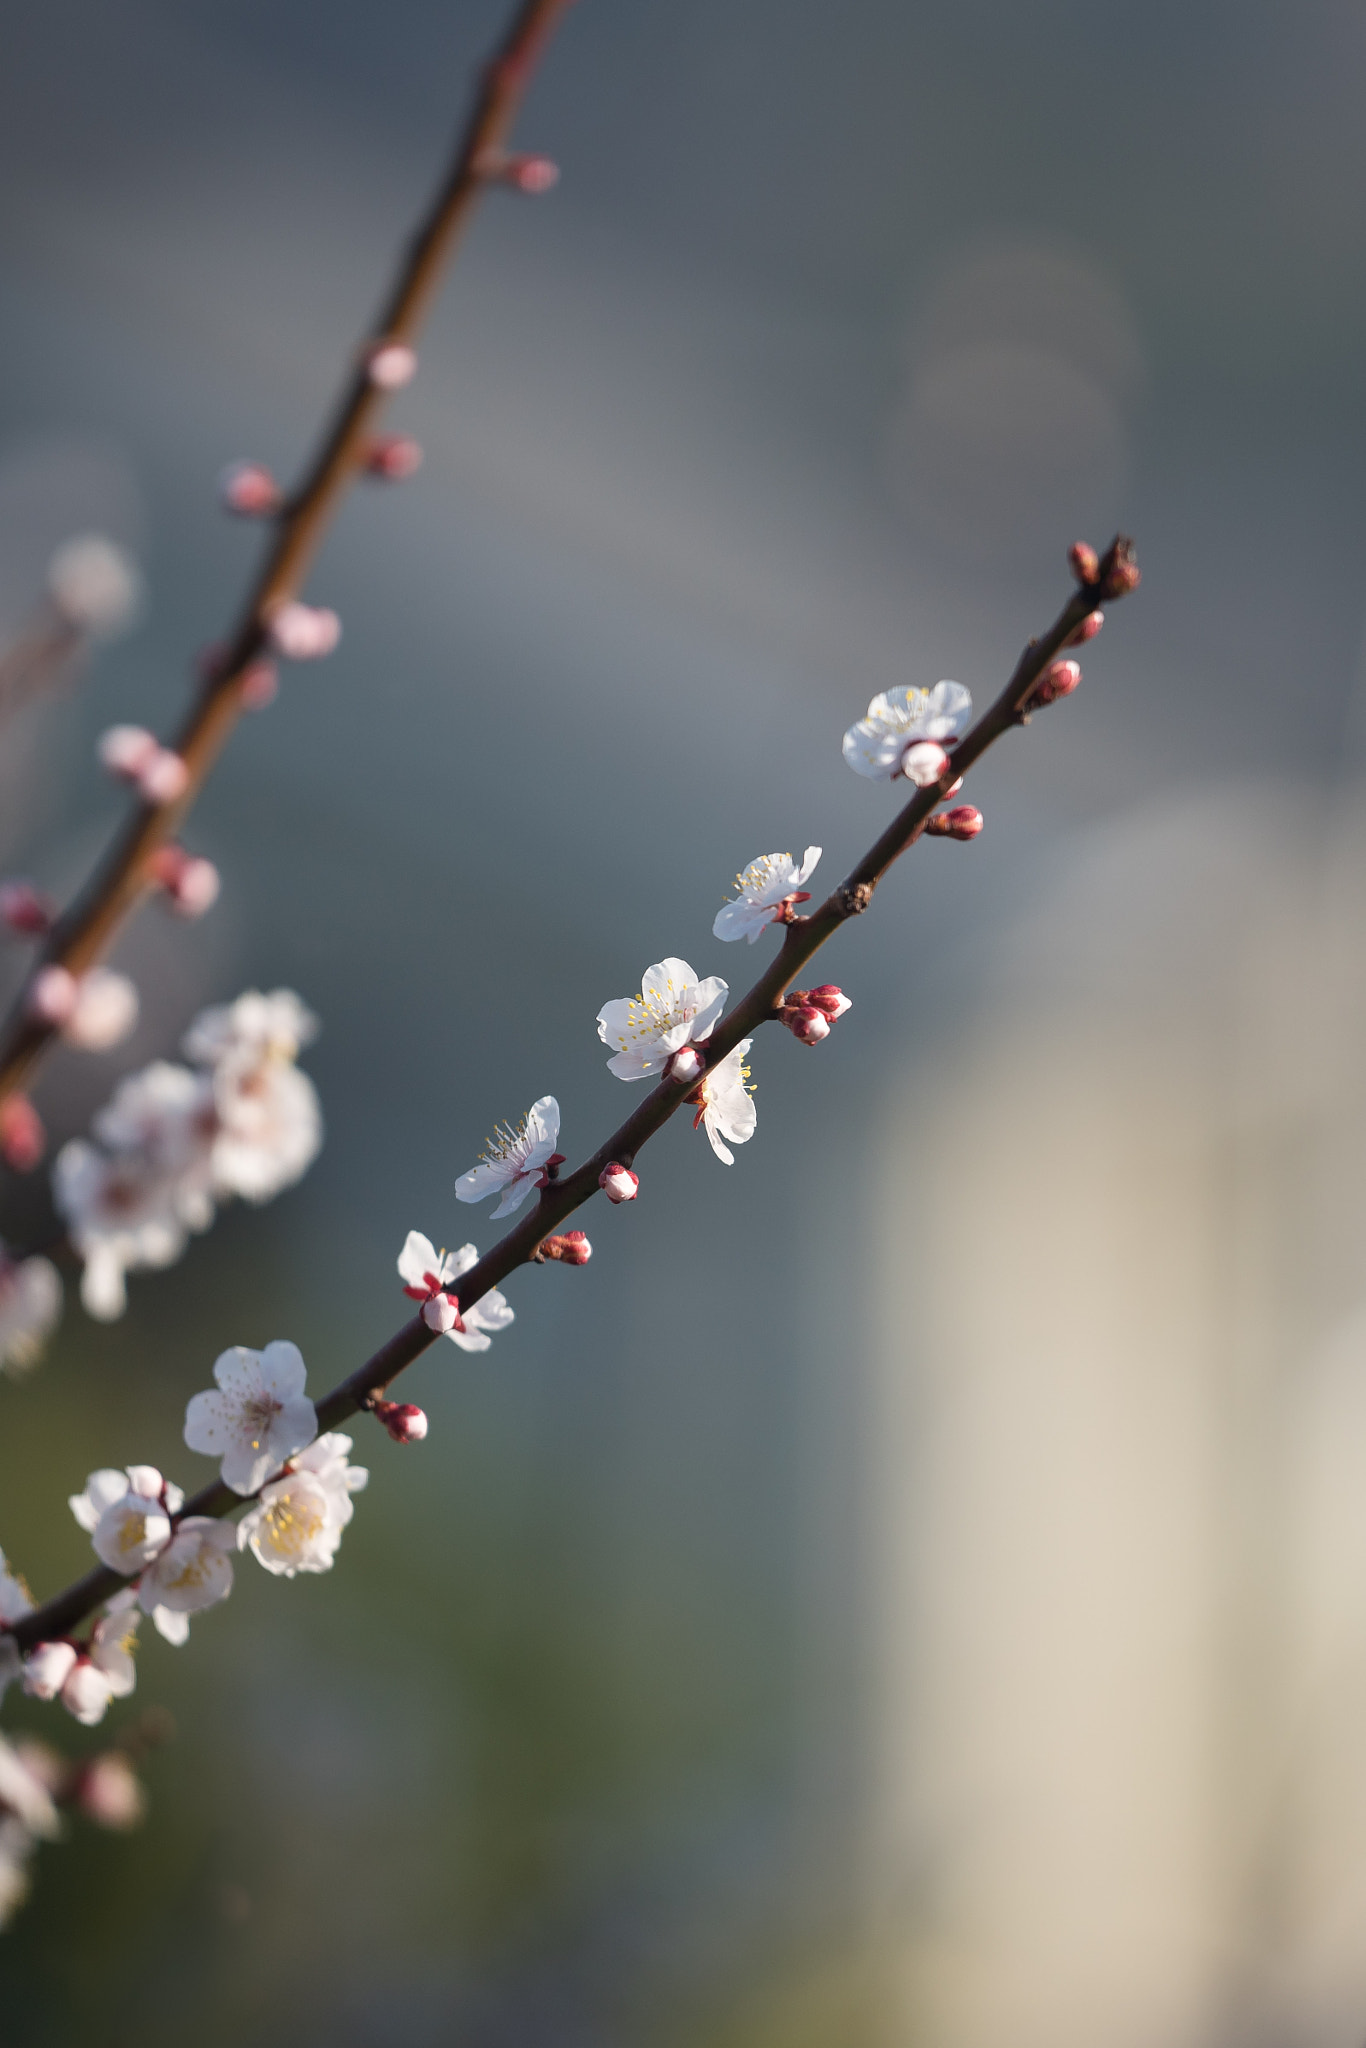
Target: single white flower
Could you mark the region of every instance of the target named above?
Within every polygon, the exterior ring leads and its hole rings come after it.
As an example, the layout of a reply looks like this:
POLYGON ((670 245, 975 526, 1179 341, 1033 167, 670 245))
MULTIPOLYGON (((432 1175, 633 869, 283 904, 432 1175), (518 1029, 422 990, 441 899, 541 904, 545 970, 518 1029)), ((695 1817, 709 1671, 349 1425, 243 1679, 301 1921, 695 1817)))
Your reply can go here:
POLYGON ((318 1153, 322 1142, 322 1117, 317 1093, 309 1077, 287 1060, 271 1056, 253 1060, 239 1055, 223 1059, 214 1070, 212 1083, 217 1122, 210 1160, 214 1192, 220 1196, 235 1195, 253 1203, 263 1203, 300 1179, 318 1153))
POLYGON ((203 1516, 188 1516, 177 1525, 170 1541, 141 1575, 138 1586, 138 1603, 165 1638, 179 1645, 188 1637, 188 1616, 227 1598, 233 1586, 233 1567, 230 1554, 237 1547, 235 1528, 225 1521, 203 1516))
POLYGON ((801 888, 821 858, 821 847, 808 846, 801 864, 797 866, 789 853, 775 853, 754 859, 735 879, 740 895, 725 904, 714 919, 713 936, 726 942, 747 938, 752 945, 772 921, 790 921, 788 914, 795 903, 809 900, 809 893, 801 888))
POLYGON ((753 1040, 746 1038, 704 1076, 699 1086, 694 1128, 703 1123, 714 1152, 727 1165, 734 1163, 734 1157, 724 1140, 737 1144, 747 1142, 753 1135, 757 1121, 757 1111, 747 1084, 751 1070, 742 1064, 753 1040))
POLYGON ((188 1404, 183 1438, 190 1449, 221 1458, 221 1478, 230 1488, 243 1495, 255 1494, 272 1470, 313 1440, 318 1430, 315 1406, 303 1393, 307 1368, 295 1344, 276 1340, 259 1352, 239 1345, 221 1353, 213 1368, 217 1389, 196 1394, 188 1404))
POLYGON ((49 1789, 17 1749, 0 1735, 0 1808, 20 1822, 31 1835, 53 1838, 60 1832, 59 1818, 49 1789))
POLYGON ((617 1049, 607 1063, 611 1072, 625 1081, 639 1079, 664 1068, 673 1054, 689 1043, 705 1041, 724 1008, 729 986, 717 976, 699 982, 689 963, 671 956, 651 966, 643 977, 640 995, 607 1003, 597 1017, 599 1039, 617 1049))
POLYGON ((872 779, 893 779, 903 771, 903 760, 909 746, 918 741, 943 741, 959 733, 971 712, 971 695, 962 685, 944 680, 928 690, 905 686, 874 696, 866 716, 847 729, 843 742, 843 756, 854 771, 872 779))
MULTIPOLYGON (((444 1290, 478 1262, 478 1254, 472 1242, 452 1252, 438 1254, 429 1239, 419 1232, 410 1231, 398 1259, 398 1270, 408 1297, 428 1303, 435 1297, 445 1299, 444 1290)), ((492 1334, 510 1325, 515 1315, 499 1289, 491 1289, 476 1303, 460 1311, 460 1326, 446 1326, 441 1333, 466 1352, 480 1352, 489 1349, 492 1334)))
POLYGON ((80 1724, 90 1726, 102 1720, 111 1699, 128 1696, 135 1688, 137 1677, 132 1653, 136 1649, 138 1618, 131 1589, 110 1601, 102 1618, 96 1623, 87 1649, 80 1653, 60 1689, 61 1702, 80 1724))
POLYGON ((494 1219, 514 1212, 534 1189, 547 1185, 548 1168, 564 1157, 555 1151, 560 1125, 560 1109, 554 1096, 540 1097, 517 1126, 505 1125, 496 1128, 476 1166, 454 1183, 458 1200, 475 1203, 501 1188, 503 1197, 492 1213, 494 1219))
POLYGON ((231 1004, 212 1006, 199 1014, 188 1029, 183 1044, 187 1056, 198 1064, 214 1067, 227 1058, 242 1058, 254 1063, 269 1058, 293 1062, 301 1048, 317 1036, 318 1021, 293 990, 281 989, 267 995, 255 990, 246 991, 231 1004))
POLYGON ((61 1282, 55 1267, 46 1258, 35 1256, 20 1260, 12 1259, 0 1243, 0 1369, 17 1375, 36 1364, 45 1342, 60 1316, 63 1296, 61 1282))
POLYGON ((350 1495, 364 1487, 369 1476, 365 1469, 346 1465, 352 1439, 340 1433, 328 1433, 309 1446, 283 1476, 263 1487, 258 1501, 237 1525, 238 1548, 250 1547, 263 1567, 277 1575, 292 1577, 298 1572, 319 1572, 331 1569, 343 1530, 354 1512, 350 1495))
POLYGON ((179 1488, 164 1480, 156 1468, 139 1465, 121 1470, 104 1467, 90 1474, 85 1492, 68 1499, 76 1522, 90 1534, 97 1557, 111 1569, 131 1578, 139 1573, 171 1538, 170 1515, 177 1511, 183 1498, 179 1488))

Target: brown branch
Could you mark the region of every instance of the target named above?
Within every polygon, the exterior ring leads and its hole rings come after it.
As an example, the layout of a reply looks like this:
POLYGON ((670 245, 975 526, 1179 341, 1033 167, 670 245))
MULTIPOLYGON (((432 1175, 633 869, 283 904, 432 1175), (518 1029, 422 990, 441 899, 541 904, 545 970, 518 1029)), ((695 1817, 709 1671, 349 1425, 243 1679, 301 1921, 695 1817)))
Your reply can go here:
MULTIPOLYGON (((205 682, 174 743, 191 771, 187 790, 172 803, 138 805, 82 893, 58 922, 34 971, 53 963, 83 974, 107 951, 119 928, 153 886, 148 870, 149 857, 178 832, 242 711, 242 681, 266 645, 271 614, 298 592, 346 489, 360 470, 386 395, 368 375, 369 356, 380 343, 412 343, 435 297, 442 275, 481 192, 500 170, 510 129, 546 40, 572 0, 524 0, 501 48, 488 67, 453 163, 413 239, 371 334, 361 346, 332 421, 304 480, 283 509, 262 565, 223 656, 205 682)), ((28 1079, 56 1037, 56 1030, 28 1015, 25 988, 0 1032, 0 1102, 28 1079)))
MULTIPOLYGON (((709 1070, 774 1015, 783 990, 847 919, 867 908, 879 878, 919 837, 937 802, 1004 732, 1029 718, 1026 706, 1043 671, 1102 599, 1114 600, 1136 584, 1131 542, 1120 538, 1100 565, 1098 580, 1081 586, 1046 633, 1028 644, 1003 692, 957 745, 940 783, 918 791, 863 859, 812 916, 792 921, 774 961, 697 1050, 709 1070)), ((462 1310, 472 1306, 522 1265, 534 1261, 543 1239, 599 1190, 599 1177, 610 1161, 629 1166, 641 1148, 696 1091, 697 1081, 662 1080, 603 1145, 569 1177, 549 1182, 534 1209, 446 1291, 462 1310)), ((364 1408, 439 1338, 418 1314, 316 1406, 319 1432, 330 1431, 364 1408)), ((12 1627, 21 1650, 67 1634, 98 1605, 130 1581, 101 1566, 12 1627)), ((245 1503, 244 1498, 215 1480, 186 1502, 181 1515, 223 1516, 245 1503)))

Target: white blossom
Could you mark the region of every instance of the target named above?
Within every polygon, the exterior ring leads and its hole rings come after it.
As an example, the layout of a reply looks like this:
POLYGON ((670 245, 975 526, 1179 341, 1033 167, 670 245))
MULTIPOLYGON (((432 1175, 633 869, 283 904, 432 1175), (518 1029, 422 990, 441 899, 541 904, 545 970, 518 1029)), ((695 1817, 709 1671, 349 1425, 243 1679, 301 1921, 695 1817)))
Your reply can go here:
POLYGON ((323 1120, 317 1095, 309 1076, 284 1059, 269 1055, 255 1064, 241 1057, 225 1059, 214 1072, 213 1087, 218 1124, 210 1155, 214 1191, 220 1196, 236 1195, 253 1203, 263 1203, 300 1179, 320 1150, 323 1120))
POLYGON ((734 1156, 724 1141, 736 1144, 747 1142, 756 1129, 757 1113, 748 1085, 750 1069, 742 1063, 753 1041, 747 1038, 704 1076, 699 1086, 699 1106, 693 1125, 703 1124, 714 1152, 723 1163, 734 1164, 734 1156))
POLYGON ((77 1524, 91 1534, 92 1546, 103 1564, 127 1577, 135 1577, 167 1543, 171 1534, 170 1516, 178 1510, 184 1497, 179 1488, 163 1480, 161 1473, 151 1466, 139 1465, 124 1469, 102 1468, 90 1474, 85 1491, 68 1499, 77 1524))
POLYGON ((74 1645, 63 1640, 38 1643, 24 1659, 24 1691, 30 1696, 46 1701, 55 1698, 74 1669, 78 1654, 74 1645))
POLYGON ((727 983, 715 976, 699 981, 692 967, 681 959, 669 957, 645 970, 640 995, 607 1003, 597 1017, 599 1039, 617 1049, 607 1063, 611 1072, 622 1080, 636 1080, 663 1069, 672 1055, 690 1042, 704 1042, 722 1012, 728 992, 727 983))
POLYGON ((534 1189, 547 1185, 547 1167, 561 1156, 554 1152, 560 1128, 560 1109, 554 1096, 540 1097, 517 1126, 501 1125, 488 1140, 477 1165, 454 1183, 458 1200, 475 1202, 500 1189, 503 1197, 492 1213, 495 1218, 514 1212, 534 1189))
POLYGON ((273 1573, 290 1577, 301 1571, 319 1572, 331 1569, 343 1530, 355 1512, 350 1495, 366 1486, 368 1471, 345 1463, 353 1441, 342 1433, 327 1433, 309 1446, 280 1478, 263 1487, 258 1501, 237 1525, 238 1548, 250 1547, 261 1564, 273 1573))
POLYGON ((293 990, 279 989, 268 995, 249 989, 229 1004, 213 1006, 198 1014, 182 1041, 185 1053, 194 1063, 212 1067, 227 1059, 243 1057, 257 1062, 268 1057, 291 1062, 302 1048, 317 1036, 318 1021, 293 990))
POLYGON ((128 977, 114 970, 98 966, 90 969, 77 980, 74 1005, 62 1028, 62 1035, 69 1043, 89 1051, 107 1051, 128 1036, 136 1024, 139 1012, 139 1000, 136 987, 128 977))
POLYGON ((739 895, 724 905, 714 920, 713 936, 727 942, 746 938, 754 944, 768 924, 783 917, 791 901, 808 900, 810 894, 801 887, 817 865, 823 849, 809 845, 799 866, 789 853, 775 853, 757 858, 735 877, 739 895))
MULTIPOLYGON (((471 1242, 452 1252, 438 1254, 429 1239, 419 1232, 410 1231, 398 1259, 398 1270, 410 1298, 430 1301, 477 1263, 478 1253, 471 1242)), ((499 1289, 493 1287, 472 1306, 459 1310, 462 1327, 448 1326, 440 1332, 468 1353, 488 1350, 492 1334, 507 1327, 514 1318, 514 1312, 499 1289)))
POLYGON ((307 1368, 296 1345, 277 1339, 259 1352, 239 1345, 221 1353, 213 1368, 217 1388, 195 1395, 188 1404, 183 1438, 190 1449, 221 1459, 221 1479, 243 1496, 255 1493, 273 1470, 314 1439, 318 1430, 315 1406, 303 1393, 307 1368))
POLYGON ((845 761, 858 773, 872 779, 893 779, 903 771, 903 760, 909 746, 922 741, 943 741, 958 733, 971 713, 971 694, 957 682, 941 681, 930 690, 904 686, 874 696, 866 716, 850 727, 842 740, 845 761))
POLYGON ((237 1546, 235 1528, 225 1521, 203 1516, 188 1516, 177 1524, 170 1541, 140 1576, 137 1592, 139 1604, 166 1640, 181 1645, 188 1637, 189 1615, 224 1600, 231 1592, 234 1572, 230 1554, 237 1546))
POLYGON ((0 1370, 16 1374, 31 1368, 40 1356, 44 1344, 60 1316, 62 1304, 62 1285, 56 1269, 48 1259, 35 1255, 18 1261, 10 1257, 0 1242, 0 1370))
POLYGON ((111 1699, 128 1696, 135 1688, 137 1677, 132 1653, 136 1647, 138 1619, 131 1588, 109 1602, 104 1615, 96 1623, 87 1649, 79 1653, 60 1690, 61 1702, 81 1725, 94 1725, 102 1720, 111 1699))

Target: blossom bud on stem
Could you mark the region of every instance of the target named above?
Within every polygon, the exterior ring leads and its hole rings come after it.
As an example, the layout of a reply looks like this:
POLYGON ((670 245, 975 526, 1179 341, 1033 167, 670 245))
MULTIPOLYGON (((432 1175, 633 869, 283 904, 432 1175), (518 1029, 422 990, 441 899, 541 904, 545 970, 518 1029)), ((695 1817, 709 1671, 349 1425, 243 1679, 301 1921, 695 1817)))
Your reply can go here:
POLYGON ((77 1006, 78 988, 76 977, 67 969, 56 964, 43 967, 34 977, 28 992, 27 1005, 30 1014, 36 1021, 59 1028, 71 1018, 77 1006))
POLYGON ((528 196, 540 196, 551 190, 558 182, 561 174, 558 165, 543 155, 490 152, 479 164, 480 175, 489 183, 502 183, 528 196))
POLYGON ((55 917, 55 906, 49 898, 26 881, 13 881, 0 884, 0 920, 14 933, 29 937, 44 937, 50 930, 55 917))
POLYGON ((371 383, 381 390, 392 391, 403 388, 412 381, 418 366, 418 357, 410 345, 398 341, 386 341, 374 346, 367 359, 367 372, 371 383))
POLYGON ((223 470, 220 480, 220 498, 225 509, 241 517, 267 517, 280 508, 282 493, 268 469, 255 461, 236 461, 223 470))
POLYGON ((1098 579, 1100 563, 1095 549, 1087 543, 1078 541, 1069 549, 1068 558, 1075 580, 1084 588, 1094 585, 1098 579))
POLYGON ((278 669, 273 661, 263 658, 252 662, 242 673, 239 683, 240 700, 244 709, 251 711, 263 710, 273 702, 278 694, 278 669))
POLYGON ((928 835, 949 837, 956 840, 967 841, 978 836, 983 826, 982 814, 973 806, 963 805, 941 813, 934 814, 926 821, 925 830, 928 835))
POLYGON ((1025 710, 1044 707, 1074 692, 1082 682, 1082 671, 1078 663, 1070 659, 1052 663, 1043 672, 1035 684, 1026 702, 1025 710))
POLYGON ((323 658, 334 650, 340 640, 341 626, 337 613, 329 609, 314 607, 297 600, 289 600, 278 607, 270 617, 269 628, 275 649, 287 659, 298 661, 323 658))
POLYGON ((1081 646, 1093 639, 1100 631, 1104 623, 1104 615, 1102 611, 1096 610, 1088 614, 1062 645, 1069 647, 1081 646))
POLYGON ((635 1200, 638 1194, 639 1178, 634 1172, 612 1160, 604 1169, 599 1178, 599 1185, 614 1205, 635 1200))
POLYGON ((419 442, 410 435, 395 434, 377 438, 369 447, 365 460, 366 472, 374 477, 393 482, 406 480, 418 470, 423 460, 423 451, 419 442))
POLYGON ((831 1027, 830 1020, 818 1009, 811 1004, 785 1002, 779 1013, 779 1019, 801 1043, 813 1046, 829 1036, 831 1027))
POLYGON ((533 1256, 539 1262, 548 1261, 559 1261, 573 1265, 587 1265, 592 1253, 591 1244, 582 1230, 575 1230, 562 1234, 549 1236, 543 1239, 533 1256))
POLYGON ((1132 593, 1141 582, 1141 574, 1135 559, 1134 543, 1128 536, 1119 535, 1114 541, 1099 564, 1096 577, 1097 593, 1102 600, 1115 600, 1132 593))
POLYGON ((27 1173, 39 1164, 46 1147, 46 1133, 40 1117, 26 1096, 16 1093, 0 1101, 0 1159, 15 1172, 27 1173))
POLYGON ((157 849, 148 861, 148 873, 163 887, 170 908, 183 917, 191 919, 204 915, 217 899, 221 886, 218 870, 212 862, 202 857, 189 855, 181 846, 172 842, 157 849))
POLYGON ((702 1056, 689 1044, 673 1054, 666 1065, 665 1071, 668 1078, 674 1081, 690 1083, 696 1081, 703 1071, 704 1063, 702 1056))
POLYGON ((901 771, 914 785, 921 788, 928 787, 940 780, 949 764, 949 757, 945 749, 935 741, 921 740, 910 743, 902 757, 901 771))
POLYGON ((426 1326, 441 1336, 455 1329, 463 1333, 464 1325, 456 1302, 446 1292, 438 1291, 429 1296, 425 1301, 420 1313, 426 1326))
POLYGON ((371 1403, 372 1411, 394 1441, 403 1444, 422 1441, 428 1433, 428 1421, 424 1411, 413 1403, 396 1403, 377 1398, 371 1403))

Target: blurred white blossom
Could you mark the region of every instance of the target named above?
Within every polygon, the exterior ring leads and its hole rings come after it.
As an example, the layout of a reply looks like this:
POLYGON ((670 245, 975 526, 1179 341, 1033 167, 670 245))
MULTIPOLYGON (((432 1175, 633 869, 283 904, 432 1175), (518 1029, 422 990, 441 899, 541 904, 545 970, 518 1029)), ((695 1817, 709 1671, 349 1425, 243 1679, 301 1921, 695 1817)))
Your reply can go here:
POLYGON ((16 1374, 33 1367, 60 1315, 63 1296, 58 1272, 48 1259, 37 1255, 14 1260, 0 1242, 0 1370, 16 1374))
POLYGON ((48 588, 55 606, 73 628, 93 638, 112 638, 133 621, 141 602, 142 588, 137 568, 127 553, 103 534, 85 534, 72 537, 55 550, 48 567, 48 588))

